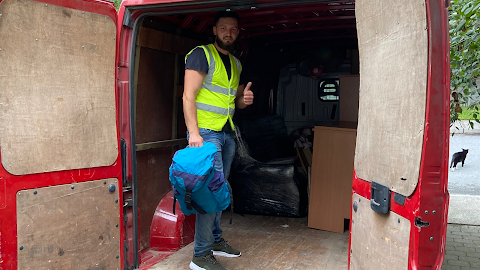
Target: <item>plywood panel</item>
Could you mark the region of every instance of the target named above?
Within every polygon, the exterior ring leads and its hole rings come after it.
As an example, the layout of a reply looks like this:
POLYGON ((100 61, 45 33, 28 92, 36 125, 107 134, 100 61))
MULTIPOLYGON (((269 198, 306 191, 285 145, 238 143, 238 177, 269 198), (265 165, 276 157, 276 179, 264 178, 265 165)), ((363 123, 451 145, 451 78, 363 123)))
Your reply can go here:
POLYGON ((352 201, 358 205, 357 211, 352 210, 351 249, 350 270, 357 270, 383 269, 396 270, 408 270, 408 262, 409 244, 411 225, 409 220, 393 212, 386 214, 380 214, 371 210, 369 200, 354 193, 352 201))
POLYGON ((151 149, 144 151, 137 152, 137 169, 138 173, 137 177, 138 187, 138 206, 140 210, 140 244, 141 250, 150 246, 150 228, 156 207, 165 194, 169 192, 172 188, 171 184, 169 181, 168 170, 172 160, 173 152, 172 147, 162 147, 164 148, 151 149))
POLYGON ((140 27, 139 34, 137 44, 143 47, 169 52, 185 55, 196 46, 202 45, 202 42, 195 40, 152 29, 144 27, 140 27))
POLYGON ((90 167, 107 166, 114 163, 118 156, 115 111, 115 41, 116 31, 115 24, 109 17, 27 0, 5 0, 0 3, 0 11, 2 15, 0 23, 0 141, 2 164, 8 172, 19 175, 90 167))
POLYGON ((116 202, 119 198, 117 179, 106 179, 93 181, 18 191, 16 198, 17 210, 18 269, 26 270, 51 269, 120 269, 120 260, 116 258, 120 253, 120 226, 116 226, 120 221, 121 202, 116 202), (115 192, 109 192, 109 185, 116 185, 115 192))
MULTIPOLYGON (((136 105, 136 143, 146 143, 172 139, 173 115, 173 99, 175 87, 174 75, 175 71, 175 54, 158 50, 142 47, 140 53, 136 105)), ((140 208, 140 249, 149 248, 150 227, 156 207, 165 194, 171 190, 171 186, 168 176, 168 171, 173 153, 173 147, 164 147, 137 152, 138 207, 140 208)))
POLYGON ((315 134, 311 177, 308 227, 341 233, 344 233, 344 219, 350 219, 350 201, 353 176, 353 166, 356 135, 356 129, 326 127, 316 126, 314 130, 315 134))
POLYGON ((135 139, 137 144, 172 139, 173 97, 175 91, 175 84, 174 80, 175 54, 147 48, 141 48, 138 77, 136 107, 136 130, 135 139))
POLYGON ((360 97, 358 135, 355 162, 355 167, 358 177, 365 180, 378 182, 403 195, 408 196, 415 190, 418 181, 424 133, 427 81, 428 55, 428 32, 426 22, 426 9, 424 0, 397 1, 393 0, 363 0, 355 2, 360 60, 360 97))

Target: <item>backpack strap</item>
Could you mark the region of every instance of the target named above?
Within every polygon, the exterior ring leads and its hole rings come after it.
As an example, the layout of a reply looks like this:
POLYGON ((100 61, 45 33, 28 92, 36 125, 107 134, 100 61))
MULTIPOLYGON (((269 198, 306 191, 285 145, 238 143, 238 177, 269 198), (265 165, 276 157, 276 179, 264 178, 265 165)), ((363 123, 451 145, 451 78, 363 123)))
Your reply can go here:
POLYGON ((192 200, 192 192, 191 190, 187 190, 185 196, 185 203, 188 210, 192 210, 192 208, 198 212, 198 213, 202 214, 206 214, 206 210, 205 212, 196 202, 192 200))
POLYGON ((173 205, 173 214, 175 215, 176 201, 177 201, 175 197, 172 199, 174 200, 173 205))

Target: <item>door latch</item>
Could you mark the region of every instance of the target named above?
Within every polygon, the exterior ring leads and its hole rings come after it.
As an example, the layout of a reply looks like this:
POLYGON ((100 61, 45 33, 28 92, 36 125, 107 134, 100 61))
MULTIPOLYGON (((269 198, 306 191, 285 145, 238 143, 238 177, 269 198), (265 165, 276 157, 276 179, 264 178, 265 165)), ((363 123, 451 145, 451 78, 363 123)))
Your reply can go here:
POLYGON ((390 210, 391 193, 388 187, 372 181, 371 186, 371 209, 378 213, 387 214, 390 210))
POLYGON ((415 226, 420 228, 423 227, 427 227, 431 224, 430 223, 426 221, 421 221, 423 220, 419 217, 415 217, 415 226))
POLYGON ((133 200, 132 198, 128 198, 124 200, 123 207, 133 207, 133 200))

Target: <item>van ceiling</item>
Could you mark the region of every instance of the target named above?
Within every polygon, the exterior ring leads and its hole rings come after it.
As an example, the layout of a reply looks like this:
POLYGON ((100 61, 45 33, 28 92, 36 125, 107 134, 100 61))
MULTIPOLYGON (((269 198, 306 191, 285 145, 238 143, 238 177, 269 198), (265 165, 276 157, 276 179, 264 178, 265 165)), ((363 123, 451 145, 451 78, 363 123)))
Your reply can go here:
MULTIPOLYGON (((357 39, 355 13, 355 2, 350 0, 336 1, 289 5, 269 7, 253 7, 235 10, 239 14, 241 33, 239 39, 242 43, 262 45, 273 49, 289 49, 293 50, 314 48, 321 46, 340 46, 350 48, 357 48, 357 39)), ((189 32, 197 36, 212 36, 213 18, 217 11, 157 16, 158 20, 180 29, 184 32, 189 32)))

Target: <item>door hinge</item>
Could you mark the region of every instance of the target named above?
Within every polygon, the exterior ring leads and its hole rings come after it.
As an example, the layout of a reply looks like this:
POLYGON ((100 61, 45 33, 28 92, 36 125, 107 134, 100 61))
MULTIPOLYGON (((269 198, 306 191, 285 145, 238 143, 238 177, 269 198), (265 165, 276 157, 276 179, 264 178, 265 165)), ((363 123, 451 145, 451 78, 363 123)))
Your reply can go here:
POLYGON ((404 205, 405 203, 406 197, 400 194, 395 192, 394 195, 394 202, 398 203, 396 204, 404 205))
POLYGON ((415 217, 415 226, 420 228, 422 227, 426 227, 430 226, 430 223, 426 221, 421 221, 423 220, 419 217, 415 217))
POLYGON ((372 181, 371 186, 371 209, 378 213, 387 214, 390 210, 391 193, 388 187, 372 181))
POLYGON ((133 207, 133 200, 132 198, 128 198, 124 200, 123 207, 133 207))
POLYGON ((124 186, 122 191, 125 193, 133 191, 132 190, 132 186, 124 186))

